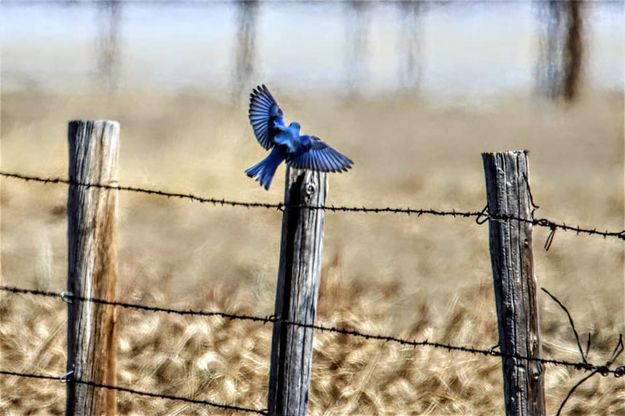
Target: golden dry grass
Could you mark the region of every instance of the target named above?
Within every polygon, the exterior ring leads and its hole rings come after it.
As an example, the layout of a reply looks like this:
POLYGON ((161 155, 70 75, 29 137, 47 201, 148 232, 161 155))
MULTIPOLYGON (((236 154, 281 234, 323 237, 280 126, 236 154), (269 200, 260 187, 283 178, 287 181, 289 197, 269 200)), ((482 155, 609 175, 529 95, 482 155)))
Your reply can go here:
MULTIPOLYGON (((498 414, 502 411, 501 372, 499 358, 447 352, 426 347, 418 349, 334 334, 317 333, 314 345, 314 365, 310 403, 310 414, 498 414)), ((256 408, 265 408, 271 327, 266 325, 215 318, 184 318, 122 310, 120 314, 119 354, 119 384, 137 389, 256 408)), ((65 305, 57 300, 45 300, 8 296, 2 302, 3 321, 11 320, 10 328, 3 325, 1 343, 4 366, 19 371, 61 374, 65 365, 65 305)), ((460 344, 486 346, 496 344, 496 325, 491 306, 491 287, 485 283, 464 291, 465 301, 453 300, 444 316, 435 315, 424 298, 416 306, 411 329, 396 334, 403 337, 441 339, 460 344)), ((374 307, 400 295, 400 285, 353 286, 345 297, 346 287, 341 280, 341 265, 335 263, 325 269, 319 320, 325 324, 384 334, 384 308, 374 307)), ((25 380, 13 377, 2 377, 3 396, 0 409, 7 414, 62 414, 64 406, 64 385, 58 382, 25 380)), ((597 376, 579 389, 567 406, 568 414, 621 414, 625 404, 622 380, 597 376)), ((119 393, 120 414, 227 414, 218 409, 119 393)), ((546 354, 577 361, 573 338, 558 308, 548 303, 543 310, 543 333, 546 354)), ((547 405, 553 411, 583 372, 548 365, 546 373, 547 405)), ((252 306, 234 308, 226 301, 230 293, 222 292, 202 302, 208 309, 255 313, 252 306)), ((595 334, 592 358, 599 360, 608 356, 615 340, 602 331, 595 334)), ((156 293, 136 301, 147 303, 167 300, 167 295, 156 293)), ((620 322, 602 321, 605 328, 617 328, 620 322)))
MULTIPOLYGON (((576 223, 623 229, 623 96, 606 92, 587 93, 579 104, 567 108, 529 97, 504 97, 484 106, 439 105, 408 97, 380 97, 376 100, 322 105, 318 96, 303 104, 282 91, 284 110, 299 117, 305 126, 320 126, 316 132, 357 161, 352 173, 332 177, 329 203, 352 205, 409 205, 423 207, 479 209, 485 204, 479 151, 529 148, 534 197, 541 206, 538 215, 576 223)), ((486 228, 470 221, 396 216, 328 213, 318 322, 377 333, 487 347, 497 340, 486 228)), ((281 196, 281 173, 269 194, 261 191, 241 171, 263 155, 252 140, 243 109, 190 92, 174 94, 134 91, 100 100, 45 91, 24 93, 7 91, 2 94, 2 169, 63 176, 66 169, 65 120, 79 117, 118 118, 122 123, 121 183, 198 193, 211 196, 276 202, 281 196)), ((134 302, 264 315, 272 314, 279 236, 280 213, 230 209, 121 194, 119 298, 134 302)), ((500 360, 421 347, 417 349, 318 332, 314 346, 314 368, 310 401, 310 414, 501 414, 503 409, 500 360)), ((135 388, 259 408, 265 407, 271 326, 216 318, 202 319, 119 311, 119 384, 135 388)), ((549 253, 540 248, 549 231, 535 230, 536 272, 540 286, 547 287, 568 305, 582 333, 593 332, 592 361, 605 361, 623 327, 623 242, 558 233, 549 253)), ((65 270, 65 188, 2 181, 2 271, 5 284, 63 290, 65 270)), ((65 312, 63 302, 1 294, 0 303, 0 368, 60 374, 65 366, 65 312)), ((64 406, 64 386, 59 383, 0 376, 0 414, 60 414, 64 406)), ((622 414, 625 410, 624 379, 595 377, 579 389, 567 406, 569 414, 622 414)), ((575 342, 562 312, 541 293, 540 298, 544 355, 577 361, 575 342)), ((219 410, 119 393, 121 414, 220 414, 219 410)), ((547 406, 551 415, 582 372, 549 366, 546 370, 547 406)))

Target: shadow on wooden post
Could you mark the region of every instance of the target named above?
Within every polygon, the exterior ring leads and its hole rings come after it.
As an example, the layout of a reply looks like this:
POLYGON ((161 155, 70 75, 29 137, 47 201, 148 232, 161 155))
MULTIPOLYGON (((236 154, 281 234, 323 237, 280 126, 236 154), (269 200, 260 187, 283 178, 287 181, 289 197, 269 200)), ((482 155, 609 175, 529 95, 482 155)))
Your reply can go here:
MULTIPOLYGON (((117 249, 116 242, 117 232, 118 190, 71 185, 68 194, 68 290, 72 296, 114 300, 117 275, 117 249)), ((68 372, 73 371, 67 386, 66 415, 116 415, 116 391, 73 382, 76 379, 102 384, 116 385, 116 348, 115 309, 111 306, 68 299, 68 372)), ((118 185, 119 123, 110 121, 73 121, 69 123, 68 135, 70 156, 69 165, 69 179, 74 182, 118 185)))
MULTIPOLYGON (((506 415, 545 415, 543 366, 539 362, 511 357, 511 355, 535 358, 540 358, 541 352, 538 311, 536 299, 536 282, 533 274, 532 223, 513 219, 499 220, 490 218, 489 223, 490 248, 499 330, 499 345, 503 354, 502 361, 506 415)), ((495 217, 513 216, 517 218, 531 220, 532 205, 527 157, 527 153, 523 151, 512 151, 500 153, 482 153, 484 166, 489 214, 495 217)))
MULTIPOLYGON (((312 206, 325 206, 327 187, 327 175, 323 173, 287 168, 286 178, 285 201, 286 208, 283 215, 280 262, 276 295, 275 314, 276 318, 307 324, 314 324, 319 291, 324 219, 324 210, 318 209, 298 208, 303 205, 312 206)), ((273 329, 268 402, 270 415, 306 415, 312 361, 313 329, 276 322, 273 329)))

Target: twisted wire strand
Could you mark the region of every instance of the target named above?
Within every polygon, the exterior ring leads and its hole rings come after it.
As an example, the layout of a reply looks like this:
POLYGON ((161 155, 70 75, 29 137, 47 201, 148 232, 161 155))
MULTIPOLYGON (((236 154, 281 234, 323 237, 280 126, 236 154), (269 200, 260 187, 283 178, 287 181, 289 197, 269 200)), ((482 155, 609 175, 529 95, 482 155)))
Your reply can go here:
POLYGON ((263 323, 281 323, 328 333, 332 333, 361 338, 367 340, 372 340, 395 343, 411 347, 429 347, 451 351, 459 351, 477 355, 512 358, 571 368, 582 371, 596 371, 603 376, 613 375, 619 377, 625 375, 625 365, 615 368, 605 365, 598 365, 583 361, 576 362, 550 358, 525 357, 521 355, 504 353, 491 348, 487 349, 426 340, 413 340, 379 334, 373 334, 345 328, 332 327, 318 324, 308 324, 287 320, 272 316, 265 317, 216 311, 208 311, 188 309, 179 309, 100 299, 75 296, 64 292, 60 294, 55 292, 6 286, 0 286, 0 291, 68 300, 74 300, 137 310, 186 316, 219 317, 227 319, 258 322, 263 323))
MULTIPOLYGON (((242 412, 255 413, 263 415, 267 415, 269 410, 263 409, 258 409, 218 403, 206 400, 195 399, 187 397, 164 394, 128 388, 128 387, 108 385, 80 379, 76 378, 69 378, 66 382, 72 382, 110 390, 119 391, 135 395, 165 399, 209 406, 226 410, 230 410, 242 412)), ((0 370, 0 374, 3 375, 50 380, 61 381, 62 377, 44 374, 20 372, 5 370, 0 370)))
POLYGON ((557 222, 544 218, 523 218, 512 215, 495 215, 490 213, 485 209, 481 211, 443 210, 429 208, 395 207, 376 207, 336 206, 332 205, 322 206, 305 205, 285 207, 284 203, 267 203, 231 200, 200 196, 190 193, 171 192, 155 189, 99 183, 85 183, 57 177, 43 177, 13 172, 0 171, 0 177, 50 184, 61 184, 91 188, 107 189, 145 194, 155 196, 180 199, 219 206, 272 209, 280 210, 304 208, 308 209, 323 210, 331 212, 352 212, 380 214, 384 213, 423 216, 423 215, 432 216, 462 218, 474 218, 479 225, 489 220, 509 221, 514 220, 527 223, 552 230, 548 239, 552 241, 555 230, 572 231, 578 235, 582 234, 600 236, 604 238, 616 238, 625 241, 625 230, 617 231, 600 231, 597 227, 591 228, 557 222))

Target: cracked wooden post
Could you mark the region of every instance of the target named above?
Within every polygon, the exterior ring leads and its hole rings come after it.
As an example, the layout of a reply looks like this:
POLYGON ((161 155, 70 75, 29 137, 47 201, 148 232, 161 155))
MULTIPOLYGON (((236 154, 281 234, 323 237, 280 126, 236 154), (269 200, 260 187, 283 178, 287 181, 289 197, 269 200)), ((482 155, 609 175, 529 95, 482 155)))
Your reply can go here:
POLYGON ((533 272, 532 231, 531 217, 532 205, 529 184, 527 153, 523 151, 511 151, 499 153, 482 153, 486 182, 488 212, 495 217, 511 216, 529 221, 522 221, 511 219, 499 220, 491 218, 489 222, 490 251, 493 274, 499 333, 499 344, 502 354, 503 378, 506 415, 545 415, 543 367, 541 363, 512 357, 517 356, 536 358, 541 357, 541 351, 538 310, 536 299, 536 282, 533 272))
MULTIPOLYGON (((71 295, 87 298, 114 300, 117 276, 117 249, 116 242, 117 232, 118 190, 76 185, 70 185, 68 196, 68 290, 71 295)), ((116 415, 116 391, 74 382, 74 380, 88 381, 100 384, 116 385, 116 348, 115 309, 110 306, 75 300, 68 297, 68 352, 67 371, 74 373, 68 378, 66 402, 66 415, 116 415)), ((119 123, 112 121, 71 121, 68 130, 69 152, 69 179, 74 182, 118 185, 119 123)))
MULTIPOLYGON (((324 211, 320 209, 297 208, 302 205, 315 206, 323 206, 326 200, 327 184, 327 175, 323 173, 286 168, 285 209, 283 216, 280 260, 274 317, 304 324, 314 324, 319 291, 324 219, 324 211)), ((272 348, 270 369, 268 406, 270 415, 282 415, 297 416, 306 414, 312 362, 313 329, 283 323, 275 321, 273 328, 272 348)))

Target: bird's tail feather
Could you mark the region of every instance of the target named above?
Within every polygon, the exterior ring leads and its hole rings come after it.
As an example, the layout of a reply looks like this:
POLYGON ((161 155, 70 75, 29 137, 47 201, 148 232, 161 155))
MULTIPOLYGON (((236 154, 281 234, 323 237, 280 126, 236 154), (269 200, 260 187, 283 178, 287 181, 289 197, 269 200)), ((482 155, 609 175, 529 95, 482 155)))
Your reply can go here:
POLYGON ((278 147, 274 147, 268 156, 260 162, 246 170, 245 172, 249 177, 256 178, 265 189, 268 190, 271 184, 274 175, 279 165, 284 159, 278 147))

